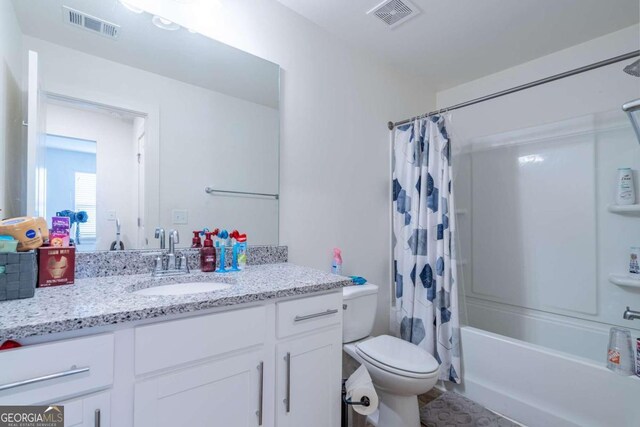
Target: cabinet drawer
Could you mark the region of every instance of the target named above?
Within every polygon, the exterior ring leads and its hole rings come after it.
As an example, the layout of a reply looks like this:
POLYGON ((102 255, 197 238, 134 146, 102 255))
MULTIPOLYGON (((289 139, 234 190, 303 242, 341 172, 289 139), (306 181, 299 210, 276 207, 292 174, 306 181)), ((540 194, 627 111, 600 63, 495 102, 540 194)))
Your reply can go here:
POLYGON ((284 302, 277 303, 277 330, 278 338, 281 338, 300 333, 311 331, 315 329, 335 324, 341 324, 342 318, 342 292, 337 292, 318 296, 297 299, 284 302))
POLYGON ((264 343, 265 339, 266 310, 264 306, 230 311, 137 327, 135 331, 135 373, 138 375, 172 367, 264 343))
POLYGON ((107 387, 113 383, 114 343, 113 334, 101 335, 30 346, 0 352, 0 405, 44 404, 107 387))

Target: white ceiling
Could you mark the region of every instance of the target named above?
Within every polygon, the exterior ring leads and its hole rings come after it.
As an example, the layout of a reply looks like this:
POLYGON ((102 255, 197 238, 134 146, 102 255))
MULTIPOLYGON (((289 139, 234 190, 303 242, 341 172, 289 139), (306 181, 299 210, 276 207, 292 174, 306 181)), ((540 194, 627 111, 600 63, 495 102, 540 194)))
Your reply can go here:
POLYGON ((173 31, 162 30, 153 25, 149 14, 136 14, 123 7, 118 0, 13 0, 13 4, 22 32, 27 35, 157 74, 275 108, 279 106, 279 66, 270 62, 201 35, 191 33, 184 29, 173 31), (118 39, 114 40, 63 22, 62 5, 70 7, 121 26, 118 39))
POLYGON ((411 0, 418 6, 422 13, 394 29, 388 29, 379 19, 365 13, 383 0, 277 0, 281 3, 357 48, 365 49, 392 65, 402 68, 413 74, 429 79, 435 89, 445 89, 525 62, 635 24, 640 21, 640 1, 636 0, 411 0))

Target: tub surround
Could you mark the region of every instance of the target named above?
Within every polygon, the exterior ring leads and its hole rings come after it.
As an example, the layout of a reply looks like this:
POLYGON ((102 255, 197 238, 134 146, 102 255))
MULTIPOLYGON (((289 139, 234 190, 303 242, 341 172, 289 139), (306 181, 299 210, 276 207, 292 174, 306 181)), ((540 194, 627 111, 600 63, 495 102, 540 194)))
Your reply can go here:
POLYGON ((0 314, 0 341, 115 324, 221 307, 327 291, 352 284, 349 279, 317 270, 285 263, 248 266, 243 272, 222 274, 196 272, 183 276, 151 279, 150 273, 79 279, 72 285, 37 289, 34 298, 2 302, 0 314), (231 284, 229 288, 212 292, 173 296, 151 296, 135 295, 133 291, 151 286, 198 281, 223 282, 231 284))
MULTIPOLYGON (((76 279, 81 279, 95 277, 104 277, 118 275, 133 275, 151 272, 155 255, 161 252, 158 250, 136 250, 114 251, 80 252, 76 252, 76 270, 75 275, 76 279)), ((284 246, 249 246, 247 250, 247 265, 254 265, 283 263, 288 261, 288 248, 284 246)), ((187 255, 190 269, 194 270, 199 268, 199 249, 183 248, 177 248, 177 252, 183 253, 187 255)), ((225 260, 228 267, 231 263, 232 250, 229 246, 226 250, 225 260)), ((220 251, 218 248, 218 260, 220 251)))

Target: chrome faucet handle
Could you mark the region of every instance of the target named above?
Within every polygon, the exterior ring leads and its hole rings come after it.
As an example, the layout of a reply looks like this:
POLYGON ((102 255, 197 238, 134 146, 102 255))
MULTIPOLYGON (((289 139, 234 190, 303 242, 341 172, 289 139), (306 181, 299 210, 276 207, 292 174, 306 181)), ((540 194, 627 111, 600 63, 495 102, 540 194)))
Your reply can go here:
POLYGON ((179 243, 179 234, 178 230, 170 230, 170 239, 174 239, 173 240, 174 245, 178 243, 179 243))
POLYGON ((154 273, 159 272, 163 270, 163 260, 162 255, 158 255, 154 260, 154 266, 153 271, 154 273))
POLYGON ((189 265, 188 264, 188 260, 185 254, 184 253, 180 256, 179 261, 179 269, 183 270, 186 273, 190 273, 189 265))

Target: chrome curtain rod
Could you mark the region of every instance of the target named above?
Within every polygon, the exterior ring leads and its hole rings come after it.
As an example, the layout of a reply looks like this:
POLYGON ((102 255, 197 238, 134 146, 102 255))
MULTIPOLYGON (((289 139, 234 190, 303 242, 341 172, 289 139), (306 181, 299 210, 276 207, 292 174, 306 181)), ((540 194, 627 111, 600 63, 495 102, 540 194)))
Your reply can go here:
POLYGON ((437 110, 415 117, 396 122, 388 122, 388 126, 389 130, 393 130, 395 126, 406 124, 416 119, 422 118, 437 114, 462 108, 507 95, 544 84, 592 70, 605 66, 629 59, 640 56, 640 50, 636 50, 631 52, 594 63, 581 67, 561 73, 527 83, 481 97, 477 98, 448 107, 437 110))

